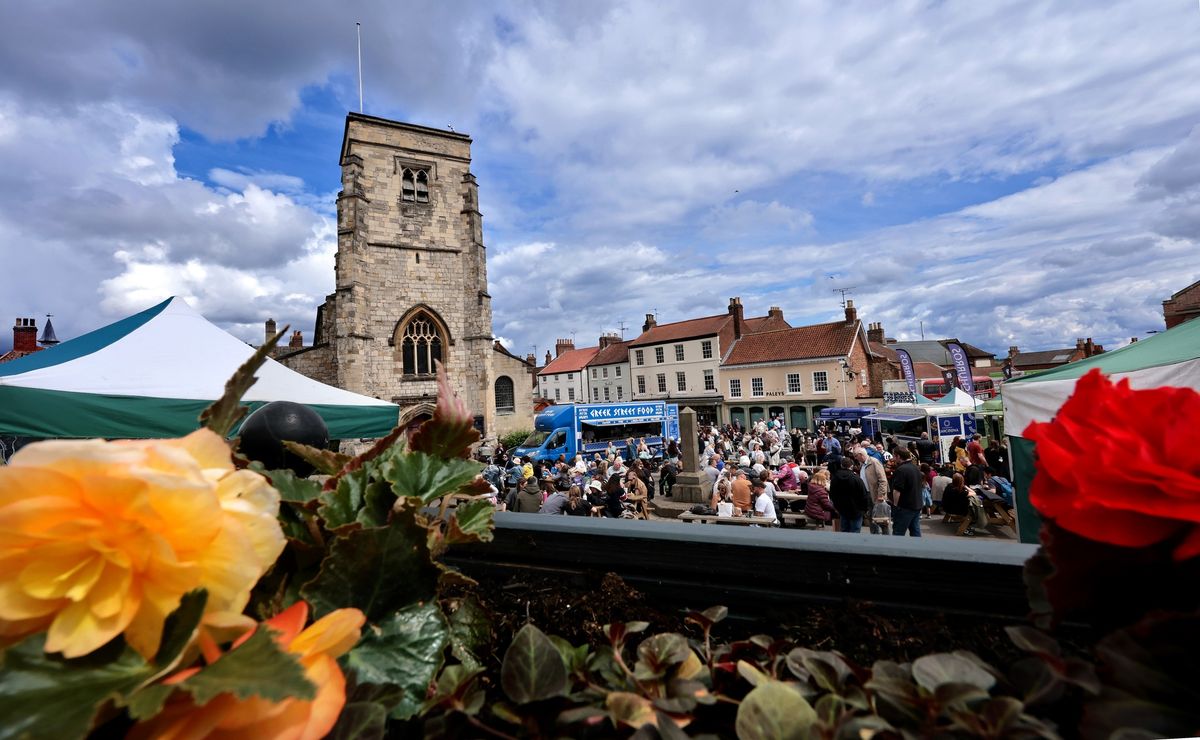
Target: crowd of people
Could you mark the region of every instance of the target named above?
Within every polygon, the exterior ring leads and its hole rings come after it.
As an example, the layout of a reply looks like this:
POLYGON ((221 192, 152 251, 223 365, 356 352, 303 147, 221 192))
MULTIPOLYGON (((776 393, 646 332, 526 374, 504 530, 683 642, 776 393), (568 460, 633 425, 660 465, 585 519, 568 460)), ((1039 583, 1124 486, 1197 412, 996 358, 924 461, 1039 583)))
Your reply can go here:
MULTIPOLYGON (((979 434, 952 439, 944 461, 940 441, 926 434, 906 444, 892 437, 871 439, 855 426, 823 426, 814 432, 787 428, 781 418, 759 420, 745 427, 737 423, 702 428, 696 441, 707 503, 699 505, 697 513, 755 517, 764 525, 780 523, 785 512, 801 513, 807 520, 847 532, 860 532, 865 523, 873 533, 921 536, 920 520, 944 513, 971 519, 963 534, 974 535, 976 525, 986 525, 981 496, 991 497, 1011 509, 1014 488, 1004 475, 1008 468, 1008 452, 1003 442, 993 440, 985 450, 979 434), (802 494, 779 498, 780 493, 802 494)), ((665 450, 654 450, 641 439, 610 443, 604 453, 546 464, 510 457, 500 448, 489 461, 483 476, 493 485, 497 506, 513 512, 625 518, 634 516, 638 506, 658 495, 669 497, 679 472, 679 444, 671 439, 665 450)))

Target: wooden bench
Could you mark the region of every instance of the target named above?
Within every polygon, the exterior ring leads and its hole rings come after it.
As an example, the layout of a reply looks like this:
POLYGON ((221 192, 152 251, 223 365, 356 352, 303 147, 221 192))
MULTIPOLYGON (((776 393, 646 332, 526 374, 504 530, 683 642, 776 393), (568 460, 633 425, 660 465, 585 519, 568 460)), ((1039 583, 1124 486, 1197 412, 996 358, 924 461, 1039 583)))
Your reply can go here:
POLYGON ((802 528, 806 527, 811 523, 815 529, 825 529, 825 523, 819 520, 810 520, 805 514, 796 512, 784 512, 780 514, 780 519, 784 526, 791 524, 802 528))
POLYGON ((696 514, 688 512, 679 515, 678 520, 688 523, 696 522, 703 524, 707 524, 711 523, 747 526, 756 524, 765 525, 771 524, 766 519, 759 517, 722 517, 715 515, 708 515, 696 514))

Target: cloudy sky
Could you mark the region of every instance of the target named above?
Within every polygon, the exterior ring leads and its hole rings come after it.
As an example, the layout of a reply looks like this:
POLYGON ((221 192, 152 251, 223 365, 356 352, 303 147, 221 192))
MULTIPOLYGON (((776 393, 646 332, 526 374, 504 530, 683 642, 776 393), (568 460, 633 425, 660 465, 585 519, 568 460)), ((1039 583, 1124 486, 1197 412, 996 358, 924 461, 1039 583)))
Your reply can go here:
POLYGON ((549 2, 201 2, 47 0, 6 5, 0 14, 0 320, 52 313, 60 337, 72 337, 176 294, 237 335, 257 340, 268 316, 311 333, 315 307, 333 287, 334 197, 339 185, 337 158, 345 111, 357 108, 354 21, 362 21, 366 113, 471 133, 485 225, 495 333, 521 354, 574 334, 580 346, 624 322, 634 335, 648 311, 662 322, 723 311, 730 296, 740 296, 750 315, 779 304, 792 324, 830 320, 842 312, 836 288, 848 288, 861 316, 903 339, 953 336, 997 351, 1061 347, 1087 335, 1110 347, 1162 327, 1161 300, 1200 278, 1200 14, 1196 0, 1040 2, 549 2))

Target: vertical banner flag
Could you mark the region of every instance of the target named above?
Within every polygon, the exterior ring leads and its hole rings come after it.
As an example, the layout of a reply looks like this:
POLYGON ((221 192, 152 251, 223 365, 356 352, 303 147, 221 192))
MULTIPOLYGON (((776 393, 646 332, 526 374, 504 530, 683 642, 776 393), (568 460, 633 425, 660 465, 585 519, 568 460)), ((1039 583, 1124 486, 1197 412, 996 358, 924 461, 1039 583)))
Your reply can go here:
POLYGON ((942 370, 943 382, 946 388, 946 394, 948 394, 954 389, 958 387, 958 383, 956 375, 953 369, 942 370))
POLYGON ((903 376, 911 393, 916 397, 918 391, 917 390, 912 360, 910 355, 905 349, 896 349, 895 351, 898 357, 903 376))
POLYGON ((955 372, 958 378, 958 385, 965 391, 973 396, 975 393, 971 372, 971 368, 966 354, 961 345, 955 342, 949 342, 945 345, 950 354, 955 372))

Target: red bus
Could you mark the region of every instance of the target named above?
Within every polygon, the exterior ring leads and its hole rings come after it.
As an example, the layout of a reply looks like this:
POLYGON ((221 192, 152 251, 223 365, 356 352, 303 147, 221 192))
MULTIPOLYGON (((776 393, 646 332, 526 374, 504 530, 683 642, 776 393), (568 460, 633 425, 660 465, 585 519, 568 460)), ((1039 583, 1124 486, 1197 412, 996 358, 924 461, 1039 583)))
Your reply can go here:
MULTIPOLYGON (((951 387, 941 378, 919 380, 922 395, 932 400, 940 399, 948 393, 951 387)), ((975 388, 975 397, 985 400, 997 397, 997 392, 994 381, 989 376, 973 376, 972 380, 975 388)))

